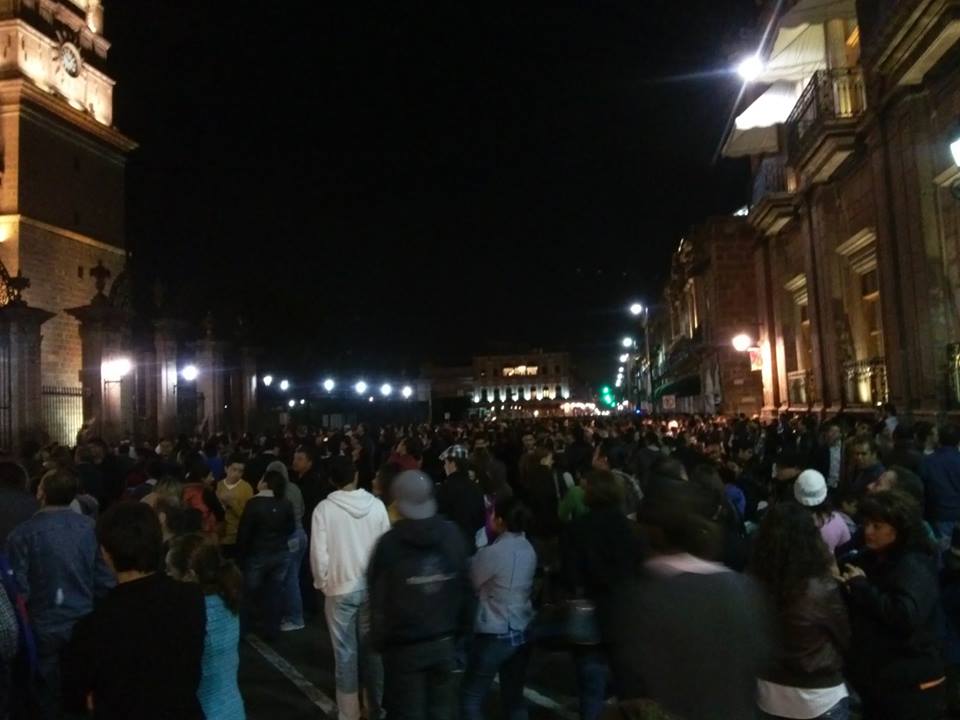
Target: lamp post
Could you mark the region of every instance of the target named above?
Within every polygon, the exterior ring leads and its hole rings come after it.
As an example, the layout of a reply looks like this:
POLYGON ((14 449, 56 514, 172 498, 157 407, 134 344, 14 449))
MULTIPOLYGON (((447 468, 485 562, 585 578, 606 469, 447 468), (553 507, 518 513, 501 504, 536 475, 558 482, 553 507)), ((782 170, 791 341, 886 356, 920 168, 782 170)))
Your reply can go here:
POLYGON ((652 367, 650 347, 649 316, 649 307, 640 303, 633 303, 630 307, 630 313, 635 317, 643 316, 643 326, 645 342, 646 375, 647 397, 647 401, 652 412, 653 406, 652 377, 652 367))

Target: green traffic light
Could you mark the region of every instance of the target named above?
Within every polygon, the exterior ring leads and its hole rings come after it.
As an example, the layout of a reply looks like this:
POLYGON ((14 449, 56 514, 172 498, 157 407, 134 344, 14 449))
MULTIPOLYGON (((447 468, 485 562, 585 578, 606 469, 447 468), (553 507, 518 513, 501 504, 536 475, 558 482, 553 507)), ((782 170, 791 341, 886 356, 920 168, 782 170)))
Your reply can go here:
POLYGON ((604 396, 608 396, 611 394, 611 390, 609 386, 603 386, 601 389, 601 394, 604 396))

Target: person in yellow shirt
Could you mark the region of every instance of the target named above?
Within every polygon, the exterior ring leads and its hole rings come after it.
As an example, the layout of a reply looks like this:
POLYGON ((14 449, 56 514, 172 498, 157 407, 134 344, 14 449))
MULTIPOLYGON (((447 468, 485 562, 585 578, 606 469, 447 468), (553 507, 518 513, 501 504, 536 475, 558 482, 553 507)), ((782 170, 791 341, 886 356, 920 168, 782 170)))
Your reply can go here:
POLYGON ((247 502, 253 497, 254 491, 252 487, 243 477, 245 466, 245 460, 238 456, 231 459, 226 468, 226 477, 217 484, 216 491, 217 496, 225 510, 225 517, 221 532, 221 549, 224 557, 235 559, 235 548, 240 519, 247 502))

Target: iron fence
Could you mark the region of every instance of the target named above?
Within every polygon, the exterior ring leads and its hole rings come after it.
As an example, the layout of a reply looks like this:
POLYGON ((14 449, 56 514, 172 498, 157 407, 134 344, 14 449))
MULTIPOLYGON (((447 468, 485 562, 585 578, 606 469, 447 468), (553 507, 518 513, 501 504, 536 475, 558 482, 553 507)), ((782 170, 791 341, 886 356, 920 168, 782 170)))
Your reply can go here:
POLYGON ((78 434, 83 424, 83 392, 81 387, 42 386, 42 412, 45 425, 51 440, 68 447, 74 445, 78 434))

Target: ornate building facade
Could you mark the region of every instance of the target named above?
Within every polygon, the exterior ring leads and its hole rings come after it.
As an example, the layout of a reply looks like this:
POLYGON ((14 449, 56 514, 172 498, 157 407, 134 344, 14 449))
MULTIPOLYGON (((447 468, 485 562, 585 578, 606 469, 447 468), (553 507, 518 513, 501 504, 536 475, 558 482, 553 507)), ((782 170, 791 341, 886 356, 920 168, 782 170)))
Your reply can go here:
POLYGON ((749 220, 758 234, 753 256, 760 313, 759 343, 763 356, 763 409, 767 415, 786 409, 824 412, 867 411, 886 401, 917 417, 935 417, 960 408, 960 170, 949 148, 960 136, 960 47, 960 2, 948 0, 792 0, 771 20, 770 42, 761 52, 763 68, 725 144, 727 156, 750 157, 755 176, 749 220))

